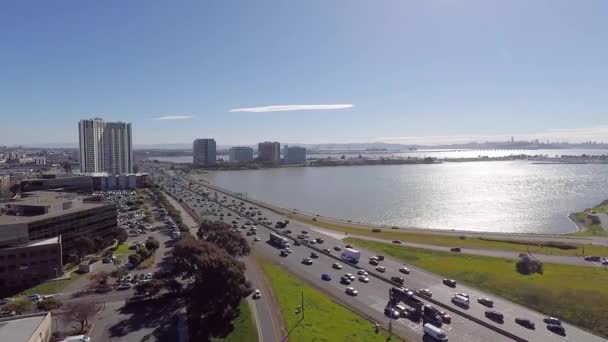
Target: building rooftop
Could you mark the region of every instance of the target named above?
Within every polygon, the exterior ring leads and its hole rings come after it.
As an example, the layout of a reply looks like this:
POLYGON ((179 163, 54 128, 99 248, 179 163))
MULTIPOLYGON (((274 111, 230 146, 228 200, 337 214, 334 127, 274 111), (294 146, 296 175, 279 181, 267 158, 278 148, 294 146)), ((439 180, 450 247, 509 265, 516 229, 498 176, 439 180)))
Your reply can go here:
POLYGON ((99 207, 106 206, 104 202, 84 202, 82 197, 70 193, 47 191, 36 191, 26 193, 27 197, 6 202, 1 203, 0 207, 11 208, 43 208, 45 212, 37 215, 25 216, 19 216, 8 214, 0 214, 0 225, 6 224, 27 223, 58 216, 99 207))
POLYGON ((3 250, 14 248, 19 248, 37 246, 55 244, 59 243, 59 241, 60 237, 59 236, 46 239, 30 241, 30 242, 18 245, 13 245, 8 247, 4 247, 3 250))
POLYGON ((37 328, 39 327, 50 312, 45 312, 43 313, 31 314, 5 318, 0 318, 0 341, 28 341, 37 328))

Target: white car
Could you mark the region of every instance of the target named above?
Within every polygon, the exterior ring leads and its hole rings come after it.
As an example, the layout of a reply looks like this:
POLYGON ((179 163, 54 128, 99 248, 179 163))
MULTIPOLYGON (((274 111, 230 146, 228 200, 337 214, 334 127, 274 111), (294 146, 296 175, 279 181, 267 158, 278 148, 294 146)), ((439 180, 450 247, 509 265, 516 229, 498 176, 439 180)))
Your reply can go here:
POLYGON ((361 269, 359 270, 358 270, 357 274, 360 275, 367 276, 368 274, 365 270, 361 269))
POLYGON ((356 279, 355 276, 349 273, 346 273, 343 275, 351 281, 354 281, 356 279))
POLYGON ((338 263, 335 263, 331 266, 335 269, 341 270, 342 269, 342 265, 338 263))
POLYGON ((386 268, 383 266, 378 266, 377 265, 376 270, 381 273, 385 273, 386 272, 386 268))
POLYGON ((398 270, 402 273, 406 274, 410 274, 410 272, 409 268, 405 267, 407 266, 403 266, 398 270))
POLYGON ((358 279, 360 279, 358 280, 364 283, 368 283, 369 281, 369 277, 368 277, 365 275, 360 275, 358 279))
POLYGON ((252 296, 253 299, 257 299, 261 298, 261 291, 259 289, 255 289, 252 296))
POLYGON ((260 238, 256 236, 254 239, 255 242, 257 242, 261 240, 260 238))

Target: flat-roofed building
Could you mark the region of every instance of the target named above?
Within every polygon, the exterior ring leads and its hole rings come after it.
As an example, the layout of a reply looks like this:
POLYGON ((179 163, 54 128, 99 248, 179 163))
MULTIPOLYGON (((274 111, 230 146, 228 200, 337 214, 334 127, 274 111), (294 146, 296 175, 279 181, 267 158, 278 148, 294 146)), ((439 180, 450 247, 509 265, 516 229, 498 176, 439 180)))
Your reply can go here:
POLYGON ((262 142, 258 144, 258 160, 265 162, 271 162, 278 163, 280 160, 280 142, 273 142, 265 141, 267 142, 262 142))
POLYGON ((0 341, 5 342, 49 342, 52 337, 52 316, 51 312, 43 312, 10 317, 0 318, 0 341))
POLYGON ((229 157, 230 161, 248 162, 253 160, 254 152, 253 148, 249 147, 244 147, 240 146, 242 147, 231 147, 229 151, 229 157))
POLYGON ((193 143, 193 164, 203 166, 211 165, 216 164, 217 155, 216 150, 216 143, 214 139, 196 139, 193 143))
POLYGON ((306 155, 307 153, 306 148, 302 147, 285 145, 284 150, 284 164, 304 164, 306 161, 306 155))
POLYGON ((63 265, 61 239, 60 237, 46 239, 37 241, 33 241, 19 245, 13 245, 6 247, 0 248, 0 289, 5 290, 24 288, 29 288, 45 280, 57 277, 63 275, 63 265))

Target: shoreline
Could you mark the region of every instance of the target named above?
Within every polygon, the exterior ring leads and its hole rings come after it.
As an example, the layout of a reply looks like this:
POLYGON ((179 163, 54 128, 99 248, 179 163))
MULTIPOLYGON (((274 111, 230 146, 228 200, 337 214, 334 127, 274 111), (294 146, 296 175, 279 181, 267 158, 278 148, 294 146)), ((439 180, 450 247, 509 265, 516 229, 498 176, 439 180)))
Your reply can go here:
MULTIPOLYGON (((424 228, 418 227, 407 227, 358 222, 349 220, 339 219, 318 214, 311 213, 295 208, 287 208, 279 205, 250 198, 248 196, 247 201, 255 203, 260 206, 299 221, 318 221, 322 223, 333 224, 345 227, 370 230, 375 229, 381 229, 412 233, 426 234, 445 235, 488 236, 500 237, 531 238, 587 239, 593 241, 593 236, 581 236, 569 235, 581 231, 579 226, 568 216, 575 228, 572 232, 560 233, 530 233, 508 232, 477 231, 454 229, 424 228)), ((192 181, 199 181, 212 188, 217 191, 235 196, 235 193, 210 182, 204 173, 198 173, 198 179, 191 174, 185 176, 192 181)))

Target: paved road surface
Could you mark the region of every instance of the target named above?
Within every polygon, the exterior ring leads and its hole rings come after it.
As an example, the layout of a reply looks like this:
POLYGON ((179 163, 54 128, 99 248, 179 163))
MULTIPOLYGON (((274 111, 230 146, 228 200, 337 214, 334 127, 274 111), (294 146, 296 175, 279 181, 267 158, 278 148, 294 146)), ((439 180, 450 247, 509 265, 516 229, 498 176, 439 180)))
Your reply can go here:
MULTIPOLYGON (((278 251, 264 243, 257 243, 256 249, 284 265, 288 270, 302 275, 307 279, 318 282, 318 286, 334 297, 340 298, 351 306, 381 322, 385 320, 382 311, 386 303, 389 284, 374 278, 370 284, 356 284, 360 294, 355 298, 348 298, 343 292, 343 286, 334 281, 327 283, 322 283, 320 279, 320 273, 329 273, 335 276, 345 272, 355 273, 357 269, 346 264, 344 270, 338 272, 329 267, 334 260, 322 255, 312 266, 305 266, 300 263, 301 258, 310 253, 308 246, 294 247, 291 255, 286 258, 278 257, 278 251)), ((489 322, 518 335, 530 341, 605 341, 600 338, 583 331, 571 325, 565 324, 567 336, 562 337, 547 331, 542 323, 543 315, 504 300, 498 298, 494 298, 496 310, 503 312, 506 318, 504 324, 489 322), (536 331, 531 331, 516 325, 512 320, 516 317, 526 317, 536 322, 537 327, 536 331)), ((465 292, 472 296, 472 304, 469 313, 483 320, 487 320, 484 316, 485 308, 475 302, 477 297, 493 297, 472 288, 459 285, 455 290, 441 284, 441 277, 411 266, 412 273, 406 277, 406 285, 411 288, 430 288, 434 293, 433 297, 449 305, 451 296, 456 292, 465 292)), ((451 341, 477 341, 504 340, 504 337, 478 324, 452 313, 453 322, 448 329, 451 341)), ((394 326, 405 336, 416 338, 420 338, 420 326, 404 320, 398 320, 394 326)), ((400 264, 391 260, 386 260, 382 263, 388 268, 387 274, 396 274, 400 264)), ((288 228, 295 232, 303 229, 311 231, 312 227, 298 222, 291 222, 288 228)), ((268 210, 263 210, 263 215, 273 221, 285 219, 284 216, 273 213, 268 210)), ((365 261, 373 254, 368 251, 362 250, 362 263, 358 266, 373 270, 365 261)), ((329 236, 325 236, 327 245, 342 244, 337 240, 333 239, 329 236)), ((261 230, 267 234, 269 230, 261 230)), ((228 197, 228 203, 233 198, 228 197)))
MULTIPOLYGON (((602 267, 601 262, 592 262, 584 260, 582 257, 540 254, 533 254, 535 258, 543 262, 549 263, 568 264, 573 265, 602 267)), ((461 248, 461 254, 467 254, 502 258, 513 259, 519 259, 520 252, 497 250, 461 248)), ((325 235, 327 235, 339 240, 349 237, 391 244, 392 242, 385 239, 376 238, 362 235, 358 235, 352 234, 346 235, 342 233, 319 228, 311 226, 311 229, 325 235)), ((450 252, 450 247, 422 244, 402 241, 401 245, 406 246, 437 251, 450 252)))

